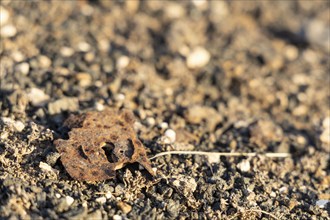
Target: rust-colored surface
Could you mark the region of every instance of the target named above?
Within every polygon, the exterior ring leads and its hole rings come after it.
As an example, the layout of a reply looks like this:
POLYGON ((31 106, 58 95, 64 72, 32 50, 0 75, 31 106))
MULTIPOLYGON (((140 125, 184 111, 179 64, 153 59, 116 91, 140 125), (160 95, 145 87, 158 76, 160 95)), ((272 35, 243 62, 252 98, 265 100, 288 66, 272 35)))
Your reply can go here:
POLYGON ((128 163, 132 163, 137 162, 144 166, 150 174, 154 175, 152 168, 146 154, 143 144, 137 138, 133 128, 134 116, 131 112, 126 110, 120 111, 112 109, 107 109, 102 112, 90 112, 79 115, 71 115, 63 124, 71 129, 68 140, 64 140, 60 139, 55 141, 56 148, 61 154, 61 160, 65 168, 72 178, 82 181, 98 181, 115 178, 115 170, 120 169, 128 163))

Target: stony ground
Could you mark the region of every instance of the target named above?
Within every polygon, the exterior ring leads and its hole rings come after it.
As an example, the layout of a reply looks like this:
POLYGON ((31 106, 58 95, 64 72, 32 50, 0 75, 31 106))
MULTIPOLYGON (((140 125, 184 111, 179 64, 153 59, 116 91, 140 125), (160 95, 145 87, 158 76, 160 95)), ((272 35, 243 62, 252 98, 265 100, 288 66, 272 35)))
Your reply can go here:
POLYGON ((329 32, 329 1, 260 1, 256 2, 194 1, 171 2, 167 1, 72 1, 32 2, 3 0, 0 7, 1 64, 0 72, 0 219, 7 219, 265 219, 329 219, 330 209, 330 155, 329 32), (195 155, 170 155, 152 159, 152 165, 158 176, 153 177, 136 164, 129 165, 117 172, 115 179, 98 182, 79 182, 70 177, 61 163, 53 141, 60 138, 68 138, 63 122, 70 114, 103 110, 107 107, 132 109, 136 118, 134 127, 139 138, 146 147, 149 157, 164 151, 175 150, 219 152, 289 152, 293 156, 288 158, 244 157, 210 157, 195 155))

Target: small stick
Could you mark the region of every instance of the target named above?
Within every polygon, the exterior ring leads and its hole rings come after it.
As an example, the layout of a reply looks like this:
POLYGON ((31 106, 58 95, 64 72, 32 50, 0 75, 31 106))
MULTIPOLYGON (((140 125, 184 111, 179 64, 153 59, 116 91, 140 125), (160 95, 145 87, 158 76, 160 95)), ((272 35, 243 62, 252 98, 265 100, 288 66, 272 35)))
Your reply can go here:
POLYGON ((185 155, 197 155, 214 156, 218 156, 237 157, 243 157, 241 156, 252 157, 258 155, 262 155, 271 158, 282 158, 289 157, 292 155, 289 153, 256 153, 254 152, 250 153, 230 152, 213 152, 195 151, 169 151, 165 152, 159 153, 149 158, 151 160, 161 156, 178 154, 185 155))

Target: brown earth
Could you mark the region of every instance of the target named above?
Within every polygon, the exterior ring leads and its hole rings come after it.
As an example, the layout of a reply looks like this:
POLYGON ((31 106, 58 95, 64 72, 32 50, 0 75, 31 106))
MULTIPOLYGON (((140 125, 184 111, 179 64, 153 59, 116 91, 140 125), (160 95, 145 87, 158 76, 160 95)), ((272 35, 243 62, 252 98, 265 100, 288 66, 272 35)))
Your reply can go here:
POLYGON ((179 1, 59 1, 45 2, 9 1, 3 0, 0 7, 1 64, 0 71, 0 219, 243 219, 330 219, 330 158, 330 92, 329 61, 330 1, 179 1), (58 139, 68 139, 67 130, 63 123, 70 114, 104 110, 108 107, 133 110, 136 120, 134 126, 135 132, 146 148, 148 157, 169 150, 189 150, 215 152, 288 152, 292 154, 290 158, 242 157, 209 157, 194 155, 175 155, 159 157, 150 162, 157 173, 154 177, 136 163, 116 171, 116 178, 93 183, 76 181, 67 173, 60 160, 53 142, 58 139))

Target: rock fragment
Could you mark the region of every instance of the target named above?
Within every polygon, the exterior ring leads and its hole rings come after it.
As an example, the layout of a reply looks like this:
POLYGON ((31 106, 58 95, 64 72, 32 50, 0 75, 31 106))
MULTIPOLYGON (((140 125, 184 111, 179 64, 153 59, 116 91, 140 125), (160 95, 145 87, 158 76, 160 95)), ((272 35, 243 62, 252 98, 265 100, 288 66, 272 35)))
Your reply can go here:
POLYGON ((187 67, 193 69, 204 67, 209 61, 211 57, 210 53, 204 48, 202 47, 198 47, 194 49, 193 49, 188 56, 186 62, 187 67))
POLYGON ((30 101, 33 106, 37 106, 38 107, 42 106, 49 101, 50 98, 49 95, 45 94, 44 91, 38 88, 31 88, 31 89, 27 94, 28 100, 30 101))
POLYGON ((48 108, 49 114, 53 115, 56 114, 60 113, 63 111, 69 111, 73 112, 78 110, 79 108, 79 103, 77 98, 76 98, 64 97, 66 98, 62 98, 48 104, 48 108))

